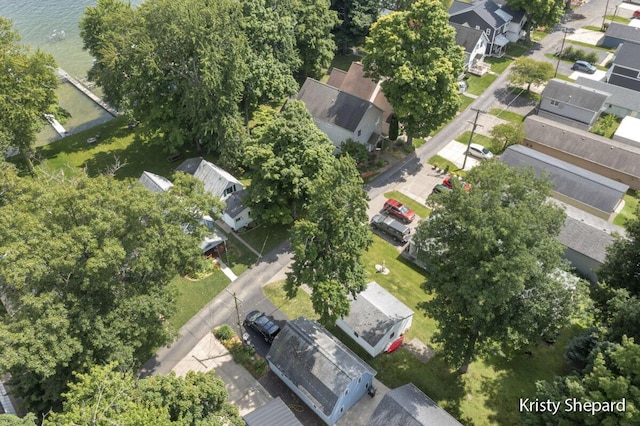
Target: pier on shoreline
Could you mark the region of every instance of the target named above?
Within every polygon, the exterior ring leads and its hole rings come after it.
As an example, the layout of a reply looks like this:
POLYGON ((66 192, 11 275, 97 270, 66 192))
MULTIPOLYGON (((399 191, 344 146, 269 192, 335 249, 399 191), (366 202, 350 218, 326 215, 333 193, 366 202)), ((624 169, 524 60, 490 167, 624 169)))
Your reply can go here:
POLYGON ((85 86, 79 81, 60 68, 57 68, 57 72, 61 79, 67 81, 92 100, 110 114, 115 117, 120 115, 118 111, 114 108, 109 105, 92 92, 85 86))

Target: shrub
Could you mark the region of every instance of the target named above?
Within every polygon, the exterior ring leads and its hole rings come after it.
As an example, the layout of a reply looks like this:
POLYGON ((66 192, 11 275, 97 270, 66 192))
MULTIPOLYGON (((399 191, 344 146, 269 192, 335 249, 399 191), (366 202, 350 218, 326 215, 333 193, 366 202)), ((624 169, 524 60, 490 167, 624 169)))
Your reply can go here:
POLYGON ((598 341, 598 334, 596 328, 591 328, 584 331, 569 341, 567 344, 565 352, 565 359, 569 367, 578 372, 582 372, 589 362, 589 357, 593 349, 596 345, 598 341))
POLYGON ((366 146, 360 143, 354 141, 350 139, 341 143, 340 147, 341 155, 347 154, 355 160, 357 164, 363 163, 368 160, 369 153, 366 146))
POLYGON ((235 332, 234 331, 229 325, 225 324, 224 324, 214 331, 214 336, 218 339, 222 341, 228 340, 235 336, 235 332))
POLYGON ((598 55, 594 52, 587 52, 584 50, 575 48, 571 46, 567 46, 562 53, 562 58, 571 61, 583 60, 592 63, 598 62, 598 55))

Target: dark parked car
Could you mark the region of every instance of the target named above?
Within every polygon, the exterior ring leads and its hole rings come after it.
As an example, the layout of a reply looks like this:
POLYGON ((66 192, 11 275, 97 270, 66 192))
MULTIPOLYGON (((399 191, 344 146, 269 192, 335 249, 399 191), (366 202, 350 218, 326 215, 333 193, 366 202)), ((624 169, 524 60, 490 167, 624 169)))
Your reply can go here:
POLYGON ((453 191, 453 189, 445 184, 437 184, 434 188, 433 187, 432 194, 437 194, 451 192, 453 191))
POLYGON ((262 312, 256 310, 249 313, 244 321, 244 326, 249 327, 261 334, 268 343, 271 343, 275 337, 280 331, 280 327, 276 324, 270 319, 262 312))
POLYGON ((395 241, 407 242, 410 236, 411 230, 406 226, 391 217, 378 214, 373 216, 371 222, 371 226, 376 229, 391 236, 395 241))
POLYGON ((571 69, 574 70, 591 74, 595 73, 597 69, 595 66, 590 63, 585 61, 579 60, 574 63, 571 69))

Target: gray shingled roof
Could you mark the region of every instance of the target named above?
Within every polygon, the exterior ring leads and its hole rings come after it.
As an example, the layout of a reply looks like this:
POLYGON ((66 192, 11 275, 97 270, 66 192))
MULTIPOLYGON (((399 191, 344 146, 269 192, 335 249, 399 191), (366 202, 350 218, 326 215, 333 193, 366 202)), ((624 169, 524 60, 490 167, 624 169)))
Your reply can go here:
POLYGON ((623 87, 583 77, 578 77, 576 83, 582 86, 590 87, 603 92, 608 92, 610 95, 606 102, 608 104, 625 108, 632 111, 636 111, 640 112, 640 97, 637 91, 623 87))
POLYGON ((629 186, 608 178, 521 145, 512 145, 501 155, 500 160, 510 166, 520 168, 533 167, 537 175, 548 174, 553 186, 554 191, 592 207, 608 214, 612 213, 628 189, 629 186))
POLYGON ((288 321, 274 340, 267 357, 278 369, 326 415, 330 415, 339 397, 344 394, 353 380, 359 378, 365 373, 375 376, 376 372, 330 333, 316 322, 305 318, 299 318, 288 321))
POLYGON ((466 7, 457 3, 464 3, 455 0, 449 10, 450 16, 461 15, 468 13, 474 13, 493 28, 499 28, 507 22, 495 12, 501 8, 496 4, 489 0, 482 0, 472 3, 466 3, 466 7))
POLYGON ((225 190, 231 182, 238 186, 238 190, 242 189, 242 185, 237 179, 227 172, 210 162, 205 160, 201 157, 184 160, 175 170, 193 175, 204 184, 205 190, 218 197, 222 197, 225 190))
POLYGON ((225 199, 226 208, 224 212, 233 218, 243 211, 247 207, 242 203, 242 199, 247 195, 247 191, 245 189, 235 192, 225 199))
POLYGON ((542 97, 578 107, 591 111, 599 111, 603 106, 610 94, 571 82, 555 79, 551 79, 542 92, 542 97))
POLYGON ((144 171, 138 180, 142 185, 150 191, 159 193, 168 191, 173 185, 169 180, 164 177, 150 172, 144 171))
POLYGON ((369 283, 366 289, 357 295, 356 299, 351 301, 349 315, 343 319, 347 325, 372 346, 375 346, 395 324, 413 315, 414 312, 382 287, 374 281, 369 283))
POLYGON ((473 51, 477 44, 479 39, 481 38, 484 33, 483 31, 463 25, 455 23, 449 23, 455 29, 456 33, 456 44, 463 47, 468 55, 473 51))
POLYGON ((292 412, 279 397, 278 397, 242 417, 243 418, 247 426, 302 426, 302 424, 295 416, 292 412))
POLYGON ((640 177, 640 148, 636 148, 626 144, 552 121, 541 117, 532 115, 525 119, 525 129, 526 139, 552 148, 606 167, 636 177, 640 177))
POLYGON ((640 70, 640 45, 632 43, 622 43, 616 50, 613 62, 616 65, 636 70, 640 70))
POLYGON ((609 24, 609 25, 605 33, 605 37, 610 37, 614 38, 628 41, 634 43, 640 43, 640 28, 628 25, 613 22, 609 24))
POLYGON ((304 84, 298 93, 297 98, 304 102, 311 115, 315 118, 340 127, 352 132, 356 130, 363 117, 369 108, 379 108, 367 101, 310 78, 307 78, 304 84))
POLYGON ((411 383, 409 383, 386 393, 376 408, 367 424, 369 426, 455 426, 461 426, 459 422, 411 383))
POLYGON ((599 262, 603 263, 606 257, 606 247, 614 241, 614 237, 604 230, 593 227, 585 223, 571 217, 567 216, 564 226, 561 229, 558 239, 562 244, 573 250, 599 262))

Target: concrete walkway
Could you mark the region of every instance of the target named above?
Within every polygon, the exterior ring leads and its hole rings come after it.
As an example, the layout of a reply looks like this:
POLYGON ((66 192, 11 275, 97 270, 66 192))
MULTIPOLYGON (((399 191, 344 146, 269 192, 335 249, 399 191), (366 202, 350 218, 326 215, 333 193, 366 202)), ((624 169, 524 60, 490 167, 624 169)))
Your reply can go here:
POLYGON ((233 272, 220 258, 214 260, 219 265, 221 270, 231 281, 232 282, 236 280, 238 278, 233 272))
POLYGON ((228 351, 210 332, 181 360, 174 366, 173 371, 179 376, 185 376, 189 371, 204 372, 215 370, 215 375, 223 380, 229 394, 228 401, 238 407, 241 416, 242 416, 267 403, 273 398, 244 367, 235 362, 228 351))

